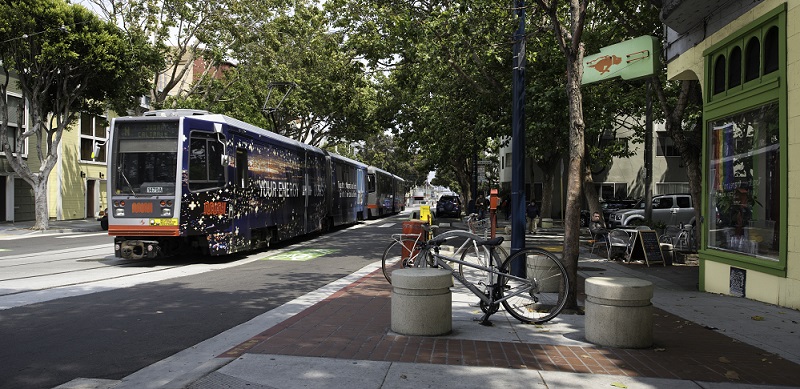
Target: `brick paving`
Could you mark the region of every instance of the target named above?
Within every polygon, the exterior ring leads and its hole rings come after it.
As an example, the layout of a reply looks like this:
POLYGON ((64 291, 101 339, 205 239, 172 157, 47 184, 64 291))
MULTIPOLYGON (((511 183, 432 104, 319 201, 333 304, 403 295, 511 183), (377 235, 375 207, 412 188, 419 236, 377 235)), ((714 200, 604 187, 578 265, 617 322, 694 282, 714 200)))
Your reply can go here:
POLYGON ((391 288, 378 270, 289 319, 273 327, 219 356, 225 358, 234 358, 246 353, 253 353, 397 362, 495 367, 583 373, 665 378, 713 382, 728 382, 767 385, 796 385, 800 380, 800 366, 792 362, 654 307, 654 347, 642 350, 601 347, 571 346, 398 335, 390 332, 391 288))

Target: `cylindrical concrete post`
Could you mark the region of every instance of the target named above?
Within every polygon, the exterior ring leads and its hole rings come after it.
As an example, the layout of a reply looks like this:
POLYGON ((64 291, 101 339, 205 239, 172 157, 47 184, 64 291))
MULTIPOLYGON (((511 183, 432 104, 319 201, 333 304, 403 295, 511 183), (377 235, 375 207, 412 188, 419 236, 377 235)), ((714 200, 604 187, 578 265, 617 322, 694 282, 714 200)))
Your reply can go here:
POLYGON ((429 268, 409 268, 396 270, 391 273, 393 289, 391 299, 391 330, 397 333, 407 335, 415 335, 432 336, 449 334, 452 330, 452 297, 450 289, 453 285, 451 272, 443 269, 429 268))
POLYGON ((642 279, 621 277, 592 277, 586 279, 585 288, 586 295, 585 312, 585 327, 586 339, 593 343, 604 346, 626 348, 647 348, 653 344, 653 317, 651 299, 653 295, 653 286, 651 282, 642 279))

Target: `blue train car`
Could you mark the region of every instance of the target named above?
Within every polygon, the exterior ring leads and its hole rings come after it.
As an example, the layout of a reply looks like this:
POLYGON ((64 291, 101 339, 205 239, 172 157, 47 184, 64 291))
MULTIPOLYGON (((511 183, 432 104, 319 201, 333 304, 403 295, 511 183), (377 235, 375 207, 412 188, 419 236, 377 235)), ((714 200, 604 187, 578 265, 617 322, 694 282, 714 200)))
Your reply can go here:
POLYGON ((336 184, 329 187, 329 198, 331 202, 330 211, 330 225, 336 225, 351 224, 367 218, 366 211, 366 187, 367 165, 329 152, 331 182, 336 184))
POLYGON ((405 180, 393 174, 379 168, 370 165, 367 170, 368 174, 367 190, 368 194, 368 198, 367 205, 369 213, 369 218, 375 218, 400 213, 405 207, 405 180))
POLYGON ((109 235, 115 236, 115 254, 119 257, 133 259, 167 256, 191 249, 213 256, 267 247, 270 243, 310 233, 341 224, 354 223, 366 214, 365 198, 367 166, 228 117, 200 111, 154 111, 141 117, 116 118, 112 121, 108 170, 109 218, 109 235))

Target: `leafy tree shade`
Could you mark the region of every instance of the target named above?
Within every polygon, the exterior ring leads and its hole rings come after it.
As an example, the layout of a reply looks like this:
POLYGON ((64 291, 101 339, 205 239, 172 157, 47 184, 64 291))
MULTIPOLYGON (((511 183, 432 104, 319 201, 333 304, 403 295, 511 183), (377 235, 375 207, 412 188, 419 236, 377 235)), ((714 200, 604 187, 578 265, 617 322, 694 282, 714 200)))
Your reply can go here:
MULTIPOLYGON (((3 78, 0 87, 0 147, 9 163, 17 174, 34 189, 36 229, 46 229, 48 225, 47 180, 57 160, 59 144, 64 130, 68 128, 80 111, 98 112, 106 102, 110 102, 116 110, 123 111, 133 103, 132 96, 141 96, 146 90, 148 70, 152 68, 154 58, 141 35, 125 35, 114 25, 102 21, 85 8, 58 0, 23 0, 10 5, 7 1, 0 3, 0 12, 4 17, 0 22, 0 58, 3 78), (15 149, 8 144, 9 105, 6 98, 13 74, 31 113, 27 128, 18 125, 14 130, 15 149), (28 158, 23 158, 22 153, 12 153, 12 149, 20 150, 27 139, 29 147, 28 158)), ((18 123, 22 123, 22 110, 19 111, 18 123)))
POLYGON ((246 23, 219 25, 224 31, 220 34, 236 37, 228 52, 230 59, 237 65, 221 78, 209 78, 196 83, 190 93, 175 100, 174 104, 184 107, 189 106, 227 114, 313 145, 338 144, 344 141, 361 141, 379 131, 372 115, 375 110, 376 92, 362 62, 358 61, 355 53, 344 45, 344 34, 332 29, 325 13, 314 3, 299 1, 283 6, 254 1, 247 7, 237 8, 237 19, 251 21, 246 23), (268 102, 269 85, 274 82, 294 83, 294 87, 275 113, 276 127, 261 108, 277 107, 286 90, 279 88, 273 89, 268 102))
POLYGON ((463 198, 470 199, 473 186, 473 164, 487 149, 487 140, 510 132, 510 81, 511 45, 510 36, 514 20, 508 6, 494 2, 481 0, 467 3, 440 3, 350 0, 326 1, 326 7, 337 21, 336 26, 348 36, 347 44, 362 55, 368 68, 382 74, 376 118, 383 128, 390 129, 406 149, 417 151, 430 161, 437 174, 437 179, 451 178, 453 183, 450 187, 459 190, 463 198))
MULTIPOLYGON (((219 33, 219 25, 225 22, 230 23, 228 11, 235 4, 234 0, 216 1, 192 0, 82 0, 89 4, 104 18, 117 26, 129 35, 146 35, 151 43, 149 48, 155 52, 160 61, 157 66, 149 70, 149 91, 146 95, 151 97, 151 105, 156 108, 176 108, 167 102, 169 96, 189 93, 192 89, 191 84, 198 80, 212 78, 232 37, 219 33), (199 63, 203 63, 203 68, 193 68, 199 63), (196 62, 202 56, 204 61, 196 62)), ((138 112, 142 109, 136 106, 138 112)))

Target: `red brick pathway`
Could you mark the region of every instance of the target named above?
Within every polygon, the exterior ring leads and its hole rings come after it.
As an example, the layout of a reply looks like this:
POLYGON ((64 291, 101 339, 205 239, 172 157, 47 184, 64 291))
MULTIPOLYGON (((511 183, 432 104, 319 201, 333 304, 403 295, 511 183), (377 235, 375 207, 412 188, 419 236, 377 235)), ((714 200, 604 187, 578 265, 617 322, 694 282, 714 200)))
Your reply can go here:
POLYGON ((654 309, 654 347, 640 350, 599 347, 561 346, 508 342, 464 340, 445 338, 397 335, 390 332, 390 301, 391 289, 380 271, 376 271, 324 300, 219 356, 236 357, 246 353, 254 353, 367 360, 513 368, 677 379, 713 382, 729 382, 776 385, 796 385, 800 380, 800 366, 775 355, 733 339, 658 309, 654 309))

